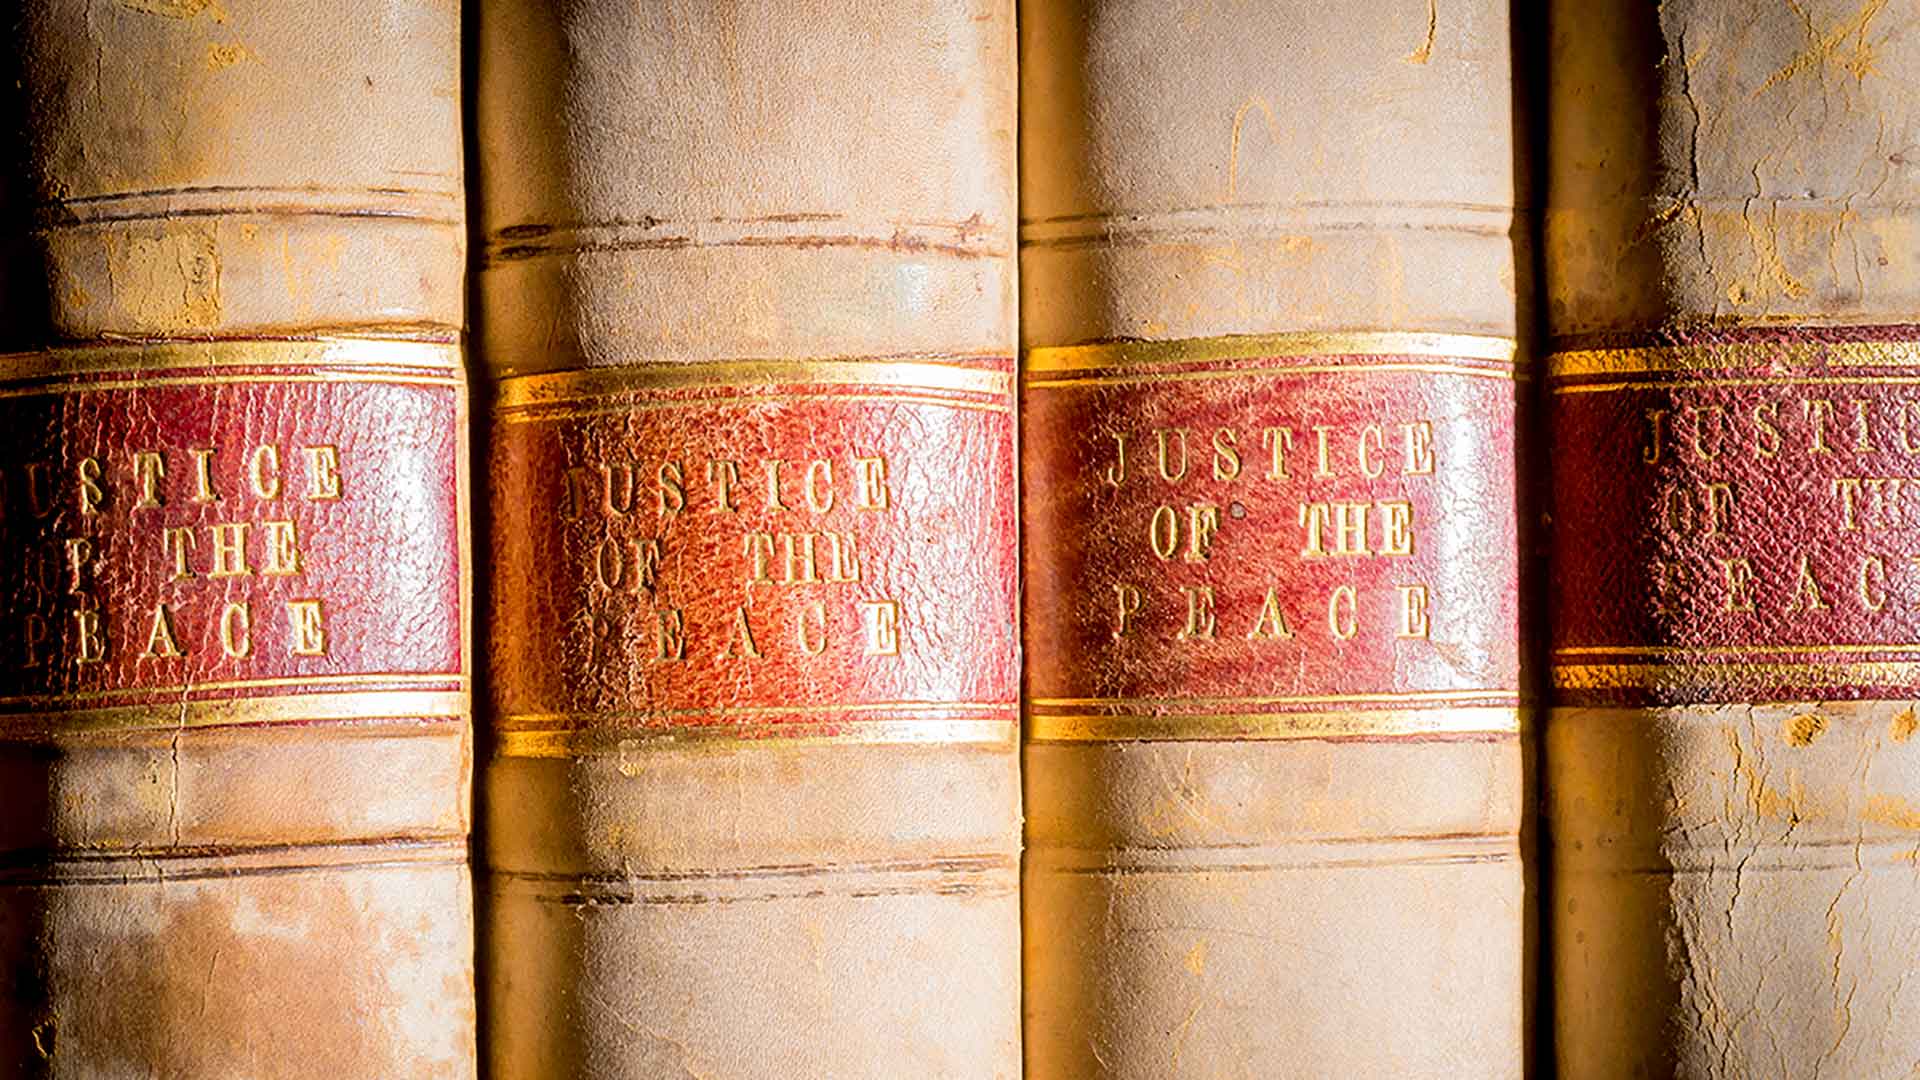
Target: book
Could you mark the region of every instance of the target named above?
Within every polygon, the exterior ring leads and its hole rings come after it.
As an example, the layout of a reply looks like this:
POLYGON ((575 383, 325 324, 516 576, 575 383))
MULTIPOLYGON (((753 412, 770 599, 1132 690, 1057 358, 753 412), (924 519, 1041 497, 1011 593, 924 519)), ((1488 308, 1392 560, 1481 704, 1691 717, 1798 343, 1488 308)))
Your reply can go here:
POLYGON ((465 591, 465 392, 461 355, 464 255, 457 5, 391 0, 226 5, 194 0, 35 0, 12 13, 0 88, 13 137, 0 190, 4 276, 0 369, 0 767, 7 807, 0 833, 0 1058, 25 1075, 461 1077, 475 1072, 472 921, 467 855, 470 743, 465 591))
POLYGON ((1920 282, 1910 254, 1916 191, 1899 135, 1920 117, 1904 80, 1920 67, 1913 12, 1879 5, 1730 3, 1555 4, 1550 13, 1548 182, 1544 253, 1553 351, 1545 368, 1553 469, 1552 706, 1545 738, 1556 1057, 1561 1075, 1898 1075, 1910 1071, 1920 1039, 1897 1021, 1914 997, 1893 957, 1910 955, 1919 923, 1912 881, 1920 750, 1915 744, 1915 541, 1907 523, 1920 282))
POLYGON ((1014 35, 1011 3, 538 5, 499 0, 476 13, 477 352, 489 378, 488 719, 481 783, 484 1051, 495 1075, 1016 1076, 1019 1070, 1017 664, 1014 423, 1014 35))
POLYGON ((1511 28, 1504 3, 1226 6, 1034 2, 1021 6, 1024 625, 1026 686, 1025 1029, 1027 1076, 1520 1076, 1524 1061, 1520 564, 1517 492, 1519 282, 1511 28))

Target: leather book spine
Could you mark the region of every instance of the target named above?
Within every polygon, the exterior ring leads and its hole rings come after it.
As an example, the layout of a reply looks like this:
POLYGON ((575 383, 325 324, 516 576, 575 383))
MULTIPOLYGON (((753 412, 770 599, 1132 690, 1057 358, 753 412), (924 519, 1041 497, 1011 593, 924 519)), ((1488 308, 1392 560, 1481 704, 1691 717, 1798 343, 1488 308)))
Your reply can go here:
POLYGON ((1040 0, 1021 6, 1024 624, 1027 688, 1025 930, 1028 1076, 1520 1076, 1523 1066, 1522 707, 1516 459, 1518 385, 1513 106, 1508 11, 1505 3, 1197 6, 1040 0))
POLYGON ((466 609, 463 263, 457 5, 404 0, 231 4, 193 0, 33 0, 12 10, 0 82, 12 145, 0 186, 0 792, 0 1063, 33 1076, 472 1077, 475 1066, 471 899, 466 855, 470 750, 466 609))
POLYGON ((1558 3, 1551 12, 1546 268, 1553 349, 1545 370, 1553 468, 1552 706, 1545 741, 1556 1052, 1562 1076, 1906 1076, 1920 1056, 1920 1033, 1900 1021, 1920 1000, 1907 975, 1920 926, 1913 861, 1920 816, 1920 602, 1915 463, 1920 457, 1919 184, 1905 160, 1920 114, 1910 83, 1920 72, 1920 18, 1909 7, 1688 0, 1659 5, 1558 3))
POLYGON ((477 30, 478 349, 489 378, 488 744, 482 772, 485 1051, 495 1075, 1017 1076, 1020 1068, 1014 358, 1014 37, 1012 3, 928 0, 883 4, 484 3, 477 30))

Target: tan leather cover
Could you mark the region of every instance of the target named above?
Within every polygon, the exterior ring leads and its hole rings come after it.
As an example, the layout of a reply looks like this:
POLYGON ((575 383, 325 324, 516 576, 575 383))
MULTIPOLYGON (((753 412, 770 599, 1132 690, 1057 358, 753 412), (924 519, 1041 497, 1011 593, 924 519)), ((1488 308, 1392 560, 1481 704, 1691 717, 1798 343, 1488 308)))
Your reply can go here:
POLYGON ((491 745, 483 771, 486 1057, 499 1076, 1016 1076, 1019 1072, 1017 858, 1019 833, 1011 383, 1014 325, 1014 28, 1010 2, 496 3, 477 12, 477 205, 485 238, 477 288, 481 362, 497 381, 492 423, 491 745), (803 515, 858 547, 859 568, 787 550, 749 529, 796 529, 803 515), (867 623, 864 650, 852 636, 855 599, 870 613, 898 600, 899 642, 867 623), (866 457, 873 487, 849 488, 850 455, 866 457))
POLYGON ((1880 602, 1874 567, 1910 565, 1911 535, 1843 507, 1847 478, 1910 474, 1903 444, 1920 286, 1915 260, 1917 182, 1906 149, 1920 114, 1911 83, 1920 73, 1920 19, 1910 6, 1877 3, 1686 0, 1661 4, 1567 0, 1553 5, 1545 258, 1549 324, 1561 341, 1548 388, 1620 383, 1619 391, 1567 394, 1556 412, 1571 491, 1603 492, 1640 524, 1618 538, 1557 513, 1556 560, 1569 566, 1617 553, 1633 564, 1706 569, 1698 606, 1663 604, 1628 575, 1611 575, 1604 621, 1621 612, 1654 631, 1629 639, 1555 629, 1557 696, 1545 741, 1556 1055, 1563 1077, 1910 1076, 1920 1055, 1909 963, 1920 918, 1913 863, 1920 766, 1913 734, 1912 605, 1880 602), (1713 536, 1645 512, 1662 493, 1701 481, 1736 493, 1713 536), (1574 422, 1608 398, 1622 399, 1615 438, 1634 459, 1617 471, 1574 422), (1829 399, 1847 412, 1846 441, 1834 451, 1815 445, 1810 425, 1829 399), (1685 433, 1649 464, 1649 410, 1664 410, 1685 433), (1725 568, 1754 557, 1753 604, 1724 593, 1725 568), (1797 557, 1826 594, 1817 604, 1789 598, 1797 557), (1718 437, 1693 423, 1703 414, 1734 418, 1718 437), (1778 452, 1753 420, 1782 417, 1778 452), (1629 674, 1606 696, 1594 675, 1629 674))
POLYGON ((0 777, 0 1060, 9 1076, 472 1077, 475 1066, 463 570, 460 548, 464 390, 458 356, 464 255, 457 4, 408 0, 236 3, 213 0, 35 0, 10 10, 1 84, 11 148, 0 196, 5 350, 0 379, 6 383, 0 615, 0 777), (217 583, 204 562, 167 580, 157 520, 200 536, 216 521, 238 520, 255 540, 279 517, 302 561, 267 571, 258 543, 236 557, 252 565, 217 583), (288 656, 282 599, 302 597, 314 621, 288 656), (36 570, 65 537, 85 539, 66 579, 36 570), (152 500, 141 497, 139 451, 168 459, 152 500), (207 448, 208 499, 193 497, 193 451, 207 448), (37 508, 27 476, 56 477, 50 509, 37 508), (170 630, 148 637, 155 596, 175 611, 170 630), (227 602, 226 650, 207 616, 227 602), (319 334, 343 340, 313 345, 278 340, 319 334))
MULTIPOLYGON (((1027 347, 1025 457, 1029 730, 1024 898, 1028 1076, 1519 1076, 1523 1063, 1522 765, 1518 735, 1479 727, 1473 711, 1410 694, 1406 712, 1343 713, 1326 689, 1357 672, 1371 693, 1426 679, 1426 644, 1400 646, 1403 659, 1329 640, 1327 601, 1289 612, 1290 640, 1230 588, 1255 562, 1278 576, 1288 604, 1305 596, 1294 500, 1329 487, 1256 488, 1253 432, 1208 446, 1208 428, 1192 427, 1193 476, 1172 487, 1166 432, 1203 416, 1266 416, 1270 425, 1363 400, 1391 421, 1442 384, 1374 363, 1416 344, 1402 334, 1443 332, 1484 345, 1516 335, 1514 114, 1507 4, 1489 3, 1171 5, 1153 2, 1037 0, 1021 5, 1023 346, 1027 347), (1089 516, 1073 521, 1038 469, 1080 481, 1092 449, 1109 453, 1125 433, 1145 483, 1182 503, 1209 482, 1223 552, 1242 516, 1272 513, 1271 530, 1223 565, 1145 545, 1148 502, 1136 521, 1104 516, 1119 495, 1088 496, 1089 516), (1210 587, 1211 615, 1171 617, 1154 648, 1113 645, 1135 630, 1105 623, 1110 574, 1136 573, 1139 592, 1117 594, 1151 620, 1157 579, 1191 580, 1189 604, 1210 587), (1085 364, 1112 362, 1106 391, 1089 389, 1084 424, 1038 427, 1037 403, 1085 364), (1324 372, 1278 381, 1218 365, 1290 349, 1324 372), (1180 716, 1174 708, 1203 683, 1249 716, 1180 716), (1319 716, 1257 711, 1315 700, 1334 703, 1319 716), (1058 684, 1082 684, 1104 695, 1061 696, 1058 684), (1230 335, 1285 335, 1264 345, 1230 335), (1460 737, 1414 734, 1458 725, 1460 737), (1312 735, 1321 720, 1346 734, 1312 735), (1168 374, 1126 374, 1159 363, 1168 374)), ((1518 648, 1512 480, 1513 369, 1431 359, 1418 363, 1505 388, 1483 427, 1463 427, 1442 475, 1485 448, 1472 496, 1457 496, 1419 534, 1468 560, 1493 560, 1448 623, 1491 627, 1452 654, 1450 678, 1487 666, 1512 721, 1518 648)))

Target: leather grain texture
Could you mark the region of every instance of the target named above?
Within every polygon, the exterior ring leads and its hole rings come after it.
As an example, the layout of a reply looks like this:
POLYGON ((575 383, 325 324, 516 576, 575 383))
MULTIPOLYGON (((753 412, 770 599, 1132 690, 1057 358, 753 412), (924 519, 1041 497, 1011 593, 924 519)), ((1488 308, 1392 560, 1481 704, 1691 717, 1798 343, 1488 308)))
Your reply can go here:
POLYGON ((1088 0, 1021 5, 1024 558, 1031 728, 1025 753, 1028 845, 1023 879, 1028 1076, 1520 1076, 1523 1064, 1522 790, 1515 503, 1517 313, 1512 59, 1505 3, 1187 5, 1088 0), (1110 473, 1124 436, 1134 457, 1125 477, 1110 473))
POLYGON ((1549 326, 1558 339, 1547 382, 1555 471, 1554 695, 1545 742, 1556 1048, 1561 1076, 1908 1076, 1920 1052, 1904 1016, 1915 1006, 1902 961, 1914 949, 1913 835, 1920 760, 1914 747, 1912 556, 1903 489, 1915 448, 1909 432, 1920 265, 1906 144, 1920 117, 1907 83, 1920 71, 1920 23, 1909 8, 1875 4, 1695 0, 1662 4, 1554 4, 1545 255, 1549 326))
POLYGON ((0 1072, 27 1077, 467 1077, 475 1072, 471 889, 466 862, 471 744, 467 715, 463 262, 457 4, 380 0, 331 4, 36 0, 10 12, 0 92, 15 147, 0 178, 0 554, 0 754, 8 807, 0 834, 0 1072))
POLYGON ((488 1063, 498 1077, 645 1075, 1015 1077, 1019 1071, 1017 660, 1014 523, 1014 29, 1010 2, 530 4, 501 0, 477 11, 480 359, 495 382, 491 429, 490 745, 482 778, 488 1063))

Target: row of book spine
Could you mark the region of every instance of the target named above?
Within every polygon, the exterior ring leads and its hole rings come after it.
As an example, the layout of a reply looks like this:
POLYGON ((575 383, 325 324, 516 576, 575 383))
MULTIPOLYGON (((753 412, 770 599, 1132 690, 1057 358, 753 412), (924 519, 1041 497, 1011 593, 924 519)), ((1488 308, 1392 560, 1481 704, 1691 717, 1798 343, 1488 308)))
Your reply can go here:
POLYGON ((1919 800, 1919 399, 1920 17, 1880 2, 1739 0, 1165 4, 1141 0, 810 1, 28 0, 10 18, 0 90, 13 139, 0 195, 0 1063, 48 1076, 1523 1076, 1907 1075, 1920 1049, 1908 1008, 1919 800))

